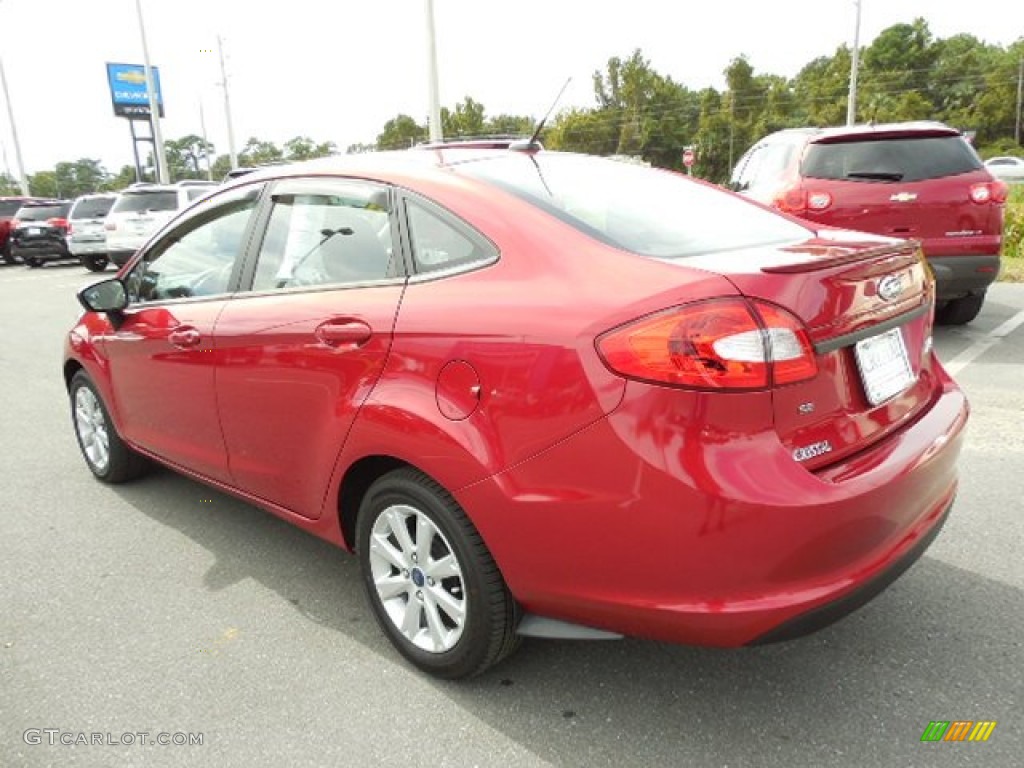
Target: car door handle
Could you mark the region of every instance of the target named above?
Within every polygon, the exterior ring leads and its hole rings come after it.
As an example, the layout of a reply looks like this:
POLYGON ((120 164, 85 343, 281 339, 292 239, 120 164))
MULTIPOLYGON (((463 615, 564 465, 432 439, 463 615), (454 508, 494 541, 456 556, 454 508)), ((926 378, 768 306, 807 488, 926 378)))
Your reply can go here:
POLYGON ((171 344, 179 348, 188 349, 198 346, 201 341, 201 335, 199 331, 192 327, 185 326, 177 328, 169 333, 168 340, 171 344))
POLYGON ((360 346, 366 343, 372 337, 372 329, 367 323, 357 320, 339 320, 324 322, 316 328, 315 334, 319 341, 326 345, 334 347, 343 345, 360 346))

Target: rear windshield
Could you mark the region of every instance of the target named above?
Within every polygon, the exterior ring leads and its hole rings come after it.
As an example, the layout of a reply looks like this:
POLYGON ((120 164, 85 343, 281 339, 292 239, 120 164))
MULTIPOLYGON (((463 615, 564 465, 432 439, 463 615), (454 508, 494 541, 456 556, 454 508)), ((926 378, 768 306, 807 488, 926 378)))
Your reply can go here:
POLYGON ((970 145, 960 136, 873 139, 833 143, 813 143, 808 146, 802 166, 802 175, 806 177, 837 180, 908 182, 956 175, 982 168, 982 163, 970 145))
POLYGON ((43 221, 52 218, 66 218, 70 208, 70 203, 63 204, 38 206, 27 206, 22 208, 18 211, 17 218, 20 221, 43 221))
POLYGON ((10 217, 14 215, 23 204, 19 201, 10 201, 0 200, 0 217, 10 217))
POLYGON ((540 153, 535 155, 513 154, 498 158, 459 164, 457 170, 499 187, 548 212, 582 232, 606 244, 646 256, 675 259, 713 252, 787 243, 808 238, 806 228, 721 189, 693 182, 682 175, 617 161, 579 155, 540 153))
POLYGON ((114 202, 114 197, 98 197, 82 199, 76 202, 72 210, 72 219, 104 218, 110 210, 114 202))
POLYGON ((178 195, 176 191, 138 191, 122 193, 110 211, 115 213, 126 212, 159 211, 173 211, 178 209, 178 195))

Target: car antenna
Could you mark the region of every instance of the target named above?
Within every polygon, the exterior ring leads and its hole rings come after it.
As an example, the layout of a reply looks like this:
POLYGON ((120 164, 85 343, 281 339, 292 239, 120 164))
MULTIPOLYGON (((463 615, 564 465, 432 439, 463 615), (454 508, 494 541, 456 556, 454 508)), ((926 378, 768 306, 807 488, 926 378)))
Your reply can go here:
POLYGON ((540 120, 528 142, 516 142, 508 148, 524 151, 531 151, 538 150, 543 148, 538 141, 539 136, 544 128, 548 118, 558 103, 572 79, 571 75, 565 82, 544 117, 540 120))

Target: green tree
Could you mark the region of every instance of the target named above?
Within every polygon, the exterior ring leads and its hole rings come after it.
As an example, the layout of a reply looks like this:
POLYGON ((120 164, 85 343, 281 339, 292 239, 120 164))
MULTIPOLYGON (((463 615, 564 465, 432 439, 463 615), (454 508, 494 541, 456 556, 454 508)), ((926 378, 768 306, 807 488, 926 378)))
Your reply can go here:
POLYGON ((165 141, 165 156, 167 161, 170 180, 175 181, 183 179, 197 179, 206 177, 206 160, 208 156, 212 158, 215 150, 214 145, 203 140, 200 136, 189 134, 178 139, 165 141))
POLYGON ((297 136, 284 143, 284 151, 287 161, 297 162, 336 154, 337 150, 334 142, 326 142, 318 144, 308 137, 304 136, 297 136))
POLYGON ((0 196, 15 196, 20 195, 20 187, 16 179, 7 173, 0 173, 0 196))
POLYGON ((442 134, 447 138, 453 138, 475 136, 480 136, 486 133, 485 124, 485 110, 483 105, 467 95, 464 100, 456 104, 454 111, 442 106, 441 113, 442 134))
POLYGON ((283 151, 272 142, 258 139, 257 137, 251 137, 238 155, 240 166, 255 166, 283 161, 284 157, 283 151))
POLYGON ((406 149, 426 139, 427 135, 426 127, 419 124, 410 116, 404 114, 400 114, 386 122, 382 131, 376 138, 376 147, 381 150, 406 149))

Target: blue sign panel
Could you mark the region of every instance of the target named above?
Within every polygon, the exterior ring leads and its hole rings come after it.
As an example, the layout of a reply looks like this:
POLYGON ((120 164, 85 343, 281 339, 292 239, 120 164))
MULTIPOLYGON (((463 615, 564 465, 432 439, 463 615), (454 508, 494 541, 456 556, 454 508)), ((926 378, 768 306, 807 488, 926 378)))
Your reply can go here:
MULTIPOLYGON (((106 63, 109 84, 115 115, 136 118, 148 119, 150 113, 149 96, 146 86, 145 67, 140 65, 113 63, 106 63)), ((163 118, 164 112, 158 67, 151 67, 156 92, 159 114, 163 118)))

